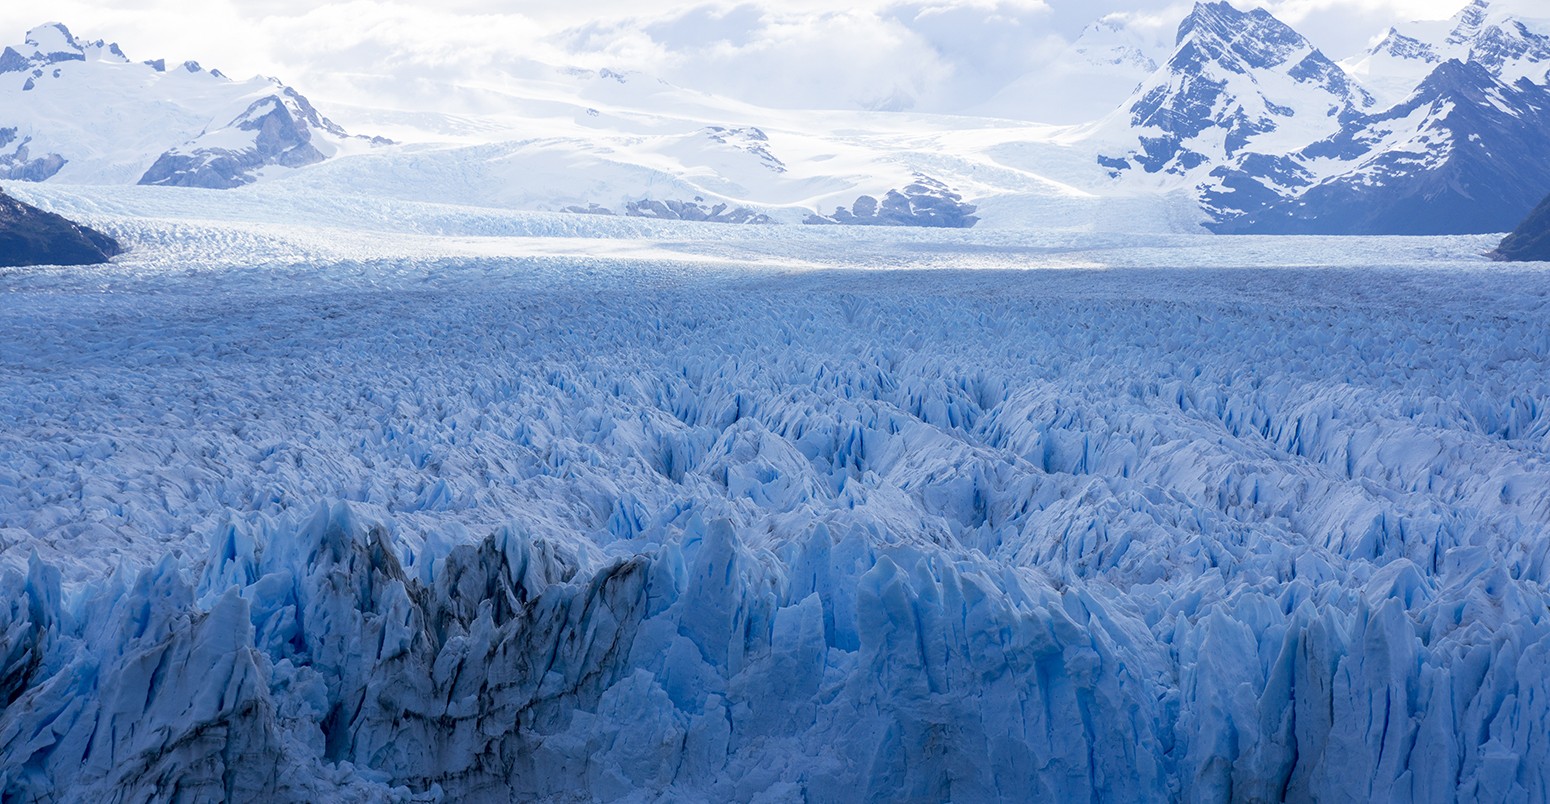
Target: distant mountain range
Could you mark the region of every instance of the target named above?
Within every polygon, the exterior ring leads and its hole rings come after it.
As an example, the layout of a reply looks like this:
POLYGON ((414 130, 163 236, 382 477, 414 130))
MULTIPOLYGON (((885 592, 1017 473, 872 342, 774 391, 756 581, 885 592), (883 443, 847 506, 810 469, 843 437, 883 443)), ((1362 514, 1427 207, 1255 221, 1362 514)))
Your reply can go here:
POLYGON ((273 79, 234 80, 192 62, 169 66, 162 60, 134 62, 115 44, 79 40, 57 22, 29 30, 23 43, 0 52, 0 179, 42 181, 58 178, 91 183, 135 183, 228 189, 256 181, 266 169, 300 167, 313 164, 369 141, 357 140, 319 114, 303 96, 273 79))
MULTIPOLYGON (((1550 15, 1477 0, 1447 21, 1395 25, 1366 52, 1338 63, 1273 14, 1217 2, 1197 4, 1171 40, 1113 15, 1091 25, 1046 72, 1015 81, 975 113, 1050 120, 1059 126, 1009 125, 1006 120, 903 114, 823 118, 757 108, 610 71, 537 70, 538 91, 479 96, 481 108, 510 103, 512 118, 530 112, 532 124, 489 142, 393 147, 386 139, 352 136, 274 78, 236 81, 192 63, 134 62, 111 43, 78 41, 62 24, 41 25, 0 55, 0 179, 98 184, 130 183, 225 188, 327 168, 318 177, 367 192, 425 194, 427 199, 510 207, 735 223, 796 222, 918 226, 1039 225, 1106 204, 1128 211, 1155 206, 1155 218, 1224 233, 1367 234, 1462 234, 1509 230, 1550 191, 1550 15), (1196 204, 1194 218, 1170 211, 1180 198, 1196 204)), ((439 125, 453 129, 467 122, 447 117, 439 125)))
POLYGON ((1214 231, 1307 234, 1429 234, 1494 232, 1512 228, 1550 189, 1550 23, 1475 0, 1445 25, 1423 24, 1391 29, 1366 55, 1343 66, 1330 61, 1299 34, 1264 10, 1243 12, 1223 2, 1198 4, 1181 25, 1173 57, 1144 80, 1128 103, 1117 142, 1129 135, 1131 144, 1098 157, 1118 182, 1132 181, 1135 174, 1160 174, 1196 191, 1214 231))

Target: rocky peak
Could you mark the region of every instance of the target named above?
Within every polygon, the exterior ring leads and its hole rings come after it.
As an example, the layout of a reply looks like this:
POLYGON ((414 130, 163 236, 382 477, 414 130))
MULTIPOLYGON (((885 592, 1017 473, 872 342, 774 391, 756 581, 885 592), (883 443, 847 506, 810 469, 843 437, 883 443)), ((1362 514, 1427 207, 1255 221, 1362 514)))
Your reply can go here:
POLYGON ((1168 66, 1174 73, 1185 74, 1214 67, 1241 75, 1260 70, 1286 71, 1299 81, 1319 83, 1325 90, 1358 105, 1362 105, 1362 91, 1350 83, 1344 72, 1300 34, 1265 10, 1241 11, 1226 2, 1196 3, 1193 12, 1180 24, 1176 50, 1168 66))
POLYGON ((1472 60, 1466 61, 1454 58, 1441 62, 1422 82, 1412 97, 1404 106, 1413 107, 1416 103, 1445 98, 1456 98, 1478 101, 1482 100, 1485 93, 1499 84, 1491 72, 1478 62, 1472 60))
POLYGON ((31 29, 26 33, 24 41, 26 45, 34 49, 35 54, 46 56, 62 55, 68 58, 73 57, 84 58, 84 47, 79 43, 64 24, 52 22, 31 29))
POLYGON ((1453 28, 1445 42, 1450 45, 1459 45, 1473 42, 1487 22, 1490 4, 1487 0, 1474 0, 1453 18, 1453 28))
POLYGON ((1282 130, 1290 135, 1278 138, 1307 144, 1330 134, 1341 120, 1373 104, 1370 96, 1352 82, 1344 71, 1293 29, 1262 9, 1244 12, 1225 2, 1199 3, 1179 27, 1176 50, 1166 64, 1142 84, 1129 109, 1132 127, 1151 130, 1140 137, 1141 150, 1124 159, 1105 157, 1102 164, 1117 166, 1133 160, 1152 173, 1163 171, 1183 175, 1206 164, 1232 158, 1252 148, 1254 138, 1282 130), (1205 135, 1215 129, 1225 129, 1225 134, 1205 135))
POLYGON ((1395 58, 1417 60, 1430 63, 1439 62, 1441 58, 1433 45, 1402 33, 1395 28, 1391 27, 1378 45, 1374 46, 1370 53, 1385 55, 1395 58))

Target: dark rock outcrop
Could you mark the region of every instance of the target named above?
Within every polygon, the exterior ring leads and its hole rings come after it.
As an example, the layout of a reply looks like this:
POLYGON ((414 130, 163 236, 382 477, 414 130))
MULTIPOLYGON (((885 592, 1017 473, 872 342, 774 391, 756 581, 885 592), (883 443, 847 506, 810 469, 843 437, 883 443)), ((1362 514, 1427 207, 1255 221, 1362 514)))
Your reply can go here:
POLYGON ((18 137, 17 127, 0 127, 0 179, 27 181, 44 181, 56 174, 68 161, 58 153, 48 153, 34 157, 30 150, 31 137, 18 137))
POLYGON ((883 226, 906 226, 940 228, 970 228, 980 219, 973 214, 977 209, 976 205, 965 203, 960 195, 934 179, 917 175, 916 180, 902 189, 890 190, 881 200, 865 195, 859 197, 849 208, 839 207, 830 215, 811 214, 803 222, 812 225, 835 224, 883 226))
MULTIPOLYGON (((625 202, 624 216, 700 222, 742 224, 769 224, 774 222, 768 216, 747 207, 739 206, 734 207, 724 202, 709 204, 699 197, 692 201, 645 199, 625 202)), ((561 211, 577 214, 608 215, 616 214, 613 210, 593 203, 585 207, 574 205, 566 207, 561 211)))
POLYGON ((1508 235, 1491 255, 1495 259, 1506 261, 1541 261, 1550 262, 1550 197, 1546 197, 1512 233, 1508 235))
POLYGON ((59 215, 41 210, 12 198, 0 191, 0 266, 11 267, 37 265, 84 265, 102 263, 122 252, 121 246, 111 237, 87 227, 74 223, 59 215))

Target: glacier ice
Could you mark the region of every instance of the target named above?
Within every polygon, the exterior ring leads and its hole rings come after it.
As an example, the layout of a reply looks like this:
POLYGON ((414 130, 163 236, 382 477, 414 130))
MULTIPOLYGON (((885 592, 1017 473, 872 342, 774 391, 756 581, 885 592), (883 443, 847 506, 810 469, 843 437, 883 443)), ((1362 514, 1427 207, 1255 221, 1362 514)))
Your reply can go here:
MULTIPOLYGON (((1440 255, 1434 266, 862 271, 881 265, 1041 264, 1059 245, 991 233, 828 234, 825 227, 693 227, 599 219, 655 242, 648 254, 321 258, 327 249, 250 224, 139 222, 92 218, 133 242, 129 260, 104 271, 8 273, 0 333, 0 790, 6 800, 733 800, 1518 801, 1550 799, 1550 608, 1550 382, 1550 277, 1538 266, 1496 268, 1462 259, 1475 240, 1286 242, 1309 248, 1440 255), (759 250, 829 260, 817 270, 743 259, 759 250), (249 264, 198 264, 189 254, 252 250, 249 264), (730 240, 662 249, 694 233, 730 240)), ((1278 257, 1283 245, 1253 240, 1196 241, 1158 265, 1278 257)), ((1094 238, 1081 259, 1160 253, 1094 238)))

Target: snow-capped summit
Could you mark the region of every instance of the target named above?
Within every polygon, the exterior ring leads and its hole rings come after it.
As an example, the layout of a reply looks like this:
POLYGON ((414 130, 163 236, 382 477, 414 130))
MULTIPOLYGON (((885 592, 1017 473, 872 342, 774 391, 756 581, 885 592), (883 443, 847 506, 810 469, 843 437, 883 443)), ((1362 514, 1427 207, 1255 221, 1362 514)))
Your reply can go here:
POLYGON ((1386 106, 1404 101, 1438 65, 1449 59, 1479 63, 1508 85, 1523 77, 1541 85, 1550 82, 1550 13, 1499 0, 1474 0, 1449 20, 1413 22, 1390 28, 1366 53, 1345 63, 1348 70, 1386 106))
POLYGON ((125 64, 128 60, 117 45, 100 40, 90 41, 79 41, 63 23, 52 22, 31 29, 25 34, 23 43, 18 46, 7 46, 0 50, 0 73, 26 73, 34 86, 53 65, 69 62, 103 61, 125 64))
POLYGON ((1096 65, 1105 64, 1144 70, 1150 72, 1156 69, 1158 56, 1156 46, 1150 37, 1122 15, 1110 14, 1087 26, 1071 46, 1071 52, 1082 56, 1088 63, 1096 65))
POLYGON ((1128 126, 1139 134, 1139 146, 1126 156, 1106 160, 1119 171, 1136 164, 1149 173, 1165 172, 1185 176, 1198 168, 1230 160, 1245 152, 1286 154, 1338 130, 1341 119, 1372 105, 1372 98, 1308 40, 1263 9, 1241 11, 1226 2, 1198 3, 1178 28, 1176 47, 1171 57, 1139 87, 1128 106, 1128 126))
POLYGON ((51 22, 29 30, 24 37, 24 43, 20 48, 9 46, 0 51, 0 72, 12 72, 45 66, 65 61, 86 61, 89 53, 101 54, 106 46, 121 62, 126 60, 115 45, 105 46, 101 41, 86 43, 78 41, 62 23, 51 22))
POLYGON ((139 184, 194 186, 212 188, 224 188, 249 183, 255 179, 255 172, 269 165, 297 168, 321 162, 338 151, 339 143, 350 137, 341 127, 320 115, 301 94, 276 82, 275 92, 253 101, 227 125, 205 132, 195 139, 161 155, 139 180, 139 184))
POLYGON ((28 31, 22 44, 0 49, 0 179, 84 183, 152 183, 224 188, 250 183, 271 166, 287 168, 315 163, 339 152, 355 139, 317 113, 304 97, 275 80, 258 77, 239 82, 190 61, 169 69, 164 60, 133 63, 116 44, 79 39, 60 23, 49 23, 28 31))
POLYGON ((1172 39, 1158 26, 1153 26, 1123 14, 1110 14, 1088 25, 1078 37, 1045 67, 1011 83, 990 100, 973 110, 979 113, 1016 119, 1030 119, 1059 124, 1086 123, 1109 112, 1125 99, 1171 53, 1172 39))
POLYGON ((1355 234, 1489 233, 1507 228, 1533 208, 1550 186, 1550 153, 1542 146, 1550 129, 1550 89, 1523 78, 1506 84, 1481 62, 1450 59, 1438 65, 1409 98, 1389 110, 1352 121, 1341 133, 1309 148, 1299 155, 1312 171, 1330 176, 1310 188, 1224 229, 1274 233, 1355 234))
POLYGON ((1174 54, 1100 132, 1109 143, 1098 160, 1116 180, 1156 186, 1196 194, 1216 231, 1327 234, 1455 234, 1501 231, 1520 219, 1550 186, 1550 164, 1542 145, 1550 131, 1550 100, 1544 73, 1550 62, 1550 25, 1512 7, 1477 0, 1450 20, 1397 26, 1380 37, 1366 55, 1342 68, 1265 10, 1241 11, 1224 2, 1198 4, 1181 25, 1174 54))

